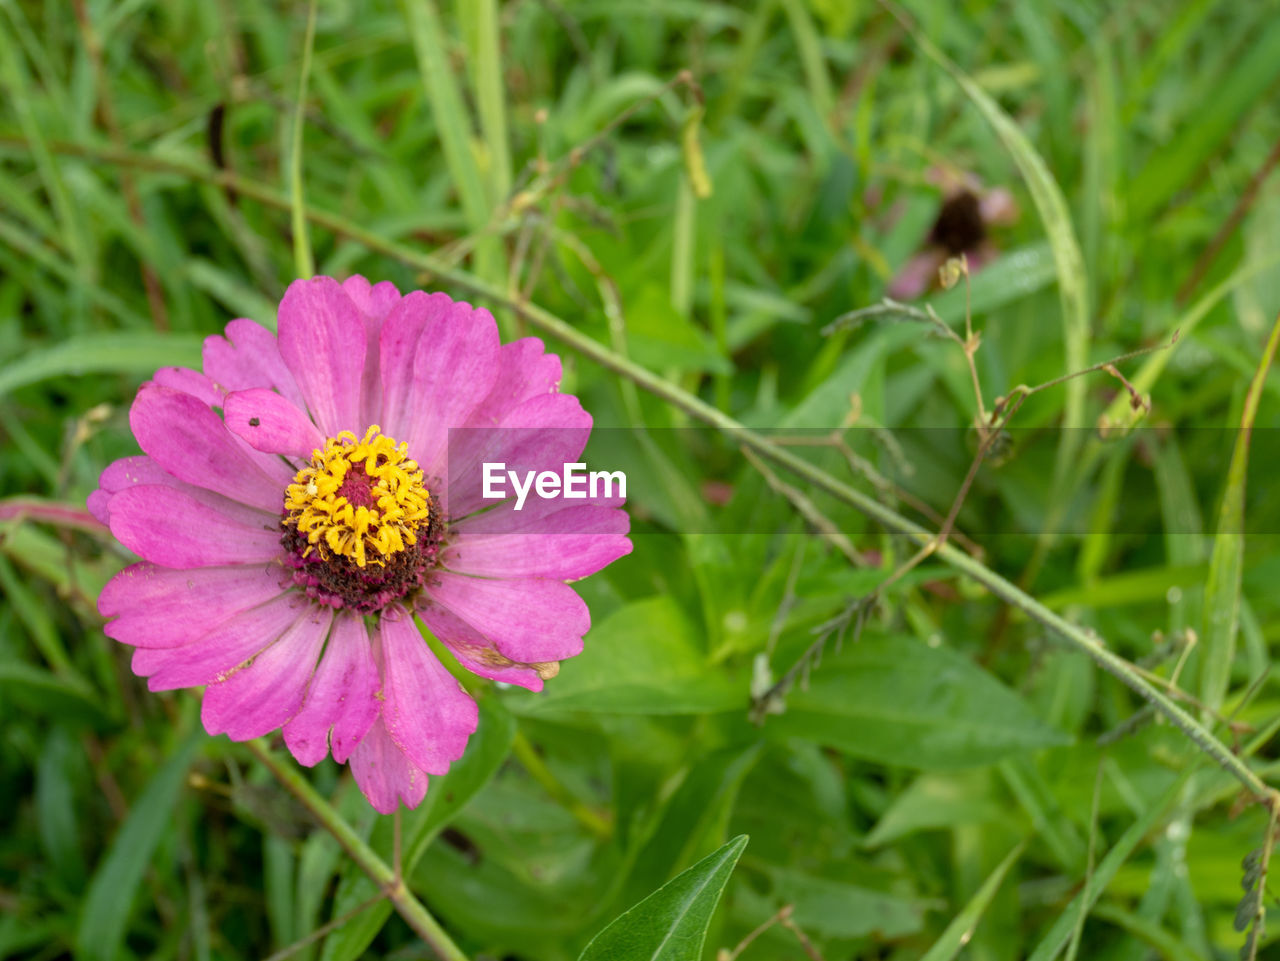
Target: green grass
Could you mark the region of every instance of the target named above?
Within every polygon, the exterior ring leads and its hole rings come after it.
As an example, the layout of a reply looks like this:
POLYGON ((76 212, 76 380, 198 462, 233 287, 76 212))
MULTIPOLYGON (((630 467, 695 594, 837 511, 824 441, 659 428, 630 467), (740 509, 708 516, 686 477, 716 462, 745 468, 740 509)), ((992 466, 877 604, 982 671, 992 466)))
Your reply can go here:
MULTIPOLYGON (((1270 107, 1280 86, 1274 4, 916 2, 897 7, 807 0, 739 4, 620 0, 319 2, 308 56, 308 4, 105 3, 0 2, 0 806, 0 959, 263 958, 339 921, 296 958, 428 957, 387 901, 358 912, 377 888, 250 749, 202 734, 193 693, 149 694, 95 613, 95 594, 127 555, 78 516, 103 466, 136 450, 126 415, 135 389, 158 365, 198 363, 199 340, 239 315, 274 325, 274 303, 299 271, 387 279, 492 306, 507 336, 547 336, 598 429, 592 460, 628 471, 635 553, 579 585, 596 627, 542 699, 481 684, 482 726, 463 760, 402 823, 405 882, 469 958, 571 961, 614 919, 702 861, 724 887, 702 956, 742 944, 741 961, 803 956, 802 937, 824 958, 1203 960, 1236 955, 1245 857, 1263 848, 1270 816, 1206 755, 1197 721, 1268 785, 1280 775, 1280 696, 1270 662, 1280 638, 1277 374, 1257 374, 1280 303, 1280 183, 1266 176, 1280 121, 1270 107), (880 301, 939 213, 939 168, 1011 191, 1021 216, 991 235, 1001 255, 962 287, 925 298, 962 339, 970 304, 980 403, 960 346, 898 313, 824 335, 835 318, 880 301), (1139 417, 1121 380, 1099 370, 1031 394, 1009 422, 1012 445, 980 468, 958 514, 953 547, 982 546, 982 567, 946 551, 881 587, 919 542, 870 518, 845 484, 933 531, 961 488, 979 443, 972 419, 1015 391, 1151 346, 1160 350, 1116 365, 1151 407, 1139 417), (1186 712, 1174 725, 1095 663, 1112 653, 1129 684, 1165 693, 1186 712), (1007 580, 1046 604, 1005 606, 1007 580), (1063 641, 1049 611, 1089 632, 1063 641)), ((343 769, 326 762, 305 778, 379 864, 393 861, 393 826, 373 815, 343 769)), ((695 948, 715 897, 693 911, 633 912, 624 924, 663 944, 667 923, 695 948)), ((1275 903, 1266 880, 1247 885, 1242 921, 1275 903)), ((696 870, 646 904, 663 905, 701 876, 696 870)), ((1275 951, 1276 933, 1256 924, 1259 957, 1275 951)))

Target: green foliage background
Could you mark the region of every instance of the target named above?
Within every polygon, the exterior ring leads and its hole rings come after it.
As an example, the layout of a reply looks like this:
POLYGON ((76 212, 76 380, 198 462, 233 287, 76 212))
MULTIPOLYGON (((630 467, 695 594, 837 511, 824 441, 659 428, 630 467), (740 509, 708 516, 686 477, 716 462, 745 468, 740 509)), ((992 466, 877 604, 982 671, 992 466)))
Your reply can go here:
MULTIPOLYGON (((323 960, 430 956, 385 902, 345 920, 375 889, 244 747, 202 734, 192 693, 149 695, 100 628, 95 593, 127 556, 84 525, 83 500, 110 459, 137 452, 126 421, 133 390, 157 365, 198 365, 200 339, 239 315, 273 324, 275 303, 307 253, 291 191, 301 186, 315 271, 440 289, 494 308, 508 336, 545 329, 514 304, 527 300, 606 348, 610 370, 565 344, 566 383, 603 427, 650 428, 648 435, 597 432, 594 459, 628 470, 635 553, 580 585, 596 627, 543 697, 475 684, 483 718, 466 756, 402 825, 407 883, 471 957, 570 960, 612 919, 741 833, 750 837, 707 936, 707 958, 794 906, 740 953, 744 961, 805 957, 798 929, 824 959, 1212 959, 1236 954, 1243 858, 1263 846, 1269 814, 1126 687, 942 561, 930 560, 879 594, 857 639, 834 644, 761 724, 750 719, 752 696, 794 667, 827 624, 883 581, 914 549, 838 500, 744 458, 738 443, 637 387, 627 371, 646 367, 750 427, 785 430, 801 456, 936 528, 821 440, 844 424, 851 450, 946 512, 974 454, 975 397, 960 349, 910 322, 823 333, 836 316, 875 303, 927 233, 943 199, 930 170, 965 171, 1013 193, 1022 217, 995 235, 1003 255, 974 278, 970 292, 984 402, 1180 334, 1176 347, 1119 365, 1152 400, 1145 430, 1100 441, 1091 427, 1128 409, 1122 383, 1097 372, 1033 395, 1016 415, 1014 452, 981 472, 958 519, 993 568, 1151 672, 1265 780, 1275 779, 1280 706, 1271 655, 1280 638, 1277 378, 1262 387, 1251 444, 1235 431, 1280 298, 1280 190, 1266 176, 1279 135, 1280 8, 1274 3, 911 2, 914 35, 884 6, 851 0, 320 2, 305 102, 298 99, 308 8, 299 3, 4 0, 0 23, 0 958, 251 958, 285 948, 336 918, 344 923, 294 956, 323 960), (1227 470, 1237 443, 1250 466, 1227 470)), ((308 777, 385 859, 394 842, 342 770, 327 762, 308 777)), ((963 331, 965 293, 930 294, 939 317, 963 331)))

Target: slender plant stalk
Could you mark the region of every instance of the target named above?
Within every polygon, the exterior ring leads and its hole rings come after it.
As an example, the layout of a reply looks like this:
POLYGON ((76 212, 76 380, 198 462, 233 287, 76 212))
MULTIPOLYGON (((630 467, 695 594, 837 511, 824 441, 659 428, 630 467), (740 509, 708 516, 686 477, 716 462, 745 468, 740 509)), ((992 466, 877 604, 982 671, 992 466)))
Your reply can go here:
POLYGON ((298 100, 294 110, 290 164, 290 205, 295 265, 299 278, 310 278, 314 273, 314 262, 310 242, 303 188, 303 140, 307 93, 315 35, 317 11, 317 0, 311 0, 308 6, 308 15, 299 81, 298 100))
POLYGON ((261 740, 247 742, 248 748, 340 844, 345 851, 381 890, 410 927, 435 953, 442 961, 468 961, 466 954, 457 946, 441 926, 396 874, 355 832, 343 818, 309 783, 294 764, 282 760, 261 740))
MULTIPOLYGON (((925 547, 936 540, 934 534, 737 421, 697 397, 626 358, 550 312, 462 270, 440 264, 431 256, 378 236, 334 214, 309 208, 305 215, 313 223, 464 290, 510 307, 532 326, 699 421, 720 430, 729 437, 855 509, 882 526, 925 547)), ((1112 652, 1096 634, 1069 622, 999 574, 949 543, 940 545, 934 552, 938 559, 987 588, 994 595, 1052 631, 1140 695, 1258 799, 1272 806, 1280 797, 1211 732, 1143 678, 1129 662, 1112 652)), ((282 210, 290 210, 290 201, 267 186, 224 171, 101 146, 49 142, 50 151, 182 175, 234 189, 242 195, 282 210)), ((26 146, 21 137, 0 137, 0 145, 26 146)))
POLYGON ((588 806, 572 795, 549 768, 522 732, 517 729, 512 745, 513 753, 530 775, 554 799, 565 807, 581 825, 600 840, 608 840, 612 835, 612 825, 588 806))
POLYGON ((363 902, 344 914, 319 927, 297 941, 267 957, 264 961, 284 961, 347 923, 372 906, 382 901, 385 895, 380 893, 363 902))

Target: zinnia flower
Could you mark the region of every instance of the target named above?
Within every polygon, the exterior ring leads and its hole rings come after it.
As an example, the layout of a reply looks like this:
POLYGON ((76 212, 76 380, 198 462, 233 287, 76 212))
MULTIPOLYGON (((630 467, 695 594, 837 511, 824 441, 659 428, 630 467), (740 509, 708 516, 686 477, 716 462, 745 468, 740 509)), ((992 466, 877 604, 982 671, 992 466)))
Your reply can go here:
POLYGON ((999 252, 990 238, 990 229, 1015 223, 1020 213, 1012 194, 1005 188, 985 188, 975 175, 934 168, 925 178, 943 188, 944 199, 924 244, 901 268, 888 285, 887 294, 895 299, 915 299, 937 285, 940 268, 952 257, 965 256, 970 274, 975 274, 995 260, 999 252))
POLYGON ((88 506, 141 561, 115 575, 98 599, 107 635, 134 647, 132 668, 154 691, 205 686, 201 717, 208 732, 244 741, 283 728, 284 741, 301 764, 347 760, 364 795, 383 813, 422 801, 430 774, 443 774, 461 755, 479 717, 475 703, 427 645, 414 621, 415 614, 465 668, 483 677, 539 690, 563 659, 579 654, 590 621, 586 605, 565 582, 590 575, 631 550, 621 498, 574 502, 532 500, 517 514, 511 502, 480 501, 477 462, 497 449, 522 466, 556 470, 581 456, 592 422, 575 397, 559 392, 560 362, 535 337, 502 344, 492 315, 438 293, 401 295, 392 284, 321 277, 292 283, 279 307, 278 337, 251 320, 237 319, 203 345, 203 371, 166 367, 140 388, 130 411, 131 426, 144 455, 119 459, 104 471, 88 506), (450 451, 449 428, 489 428, 464 432, 450 451))

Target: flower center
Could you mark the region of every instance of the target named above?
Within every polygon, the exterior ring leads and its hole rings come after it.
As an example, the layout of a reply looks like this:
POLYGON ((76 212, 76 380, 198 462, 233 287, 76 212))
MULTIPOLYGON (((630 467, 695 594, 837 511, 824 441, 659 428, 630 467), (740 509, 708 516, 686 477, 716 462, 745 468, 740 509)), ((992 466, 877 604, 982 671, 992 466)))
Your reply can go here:
POLYGON ((376 425, 369 428, 361 440, 347 430, 326 441, 285 490, 282 542, 297 580, 315 600, 337 607, 348 606, 367 614, 418 589, 427 570, 434 565, 441 535, 437 506, 425 486, 421 469, 408 455, 407 445, 382 434, 376 425))
POLYGON ((314 452, 310 464, 299 471, 286 490, 285 503, 287 522, 308 539, 304 557, 315 551, 324 560, 345 556, 362 569, 369 564, 384 566, 389 558, 416 543, 418 529, 430 518, 431 498, 416 462, 408 458, 407 447, 380 433, 379 426, 370 427, 361 441, 348 430, 327 441, 324 448, 314 452))

